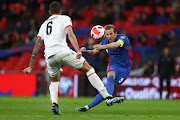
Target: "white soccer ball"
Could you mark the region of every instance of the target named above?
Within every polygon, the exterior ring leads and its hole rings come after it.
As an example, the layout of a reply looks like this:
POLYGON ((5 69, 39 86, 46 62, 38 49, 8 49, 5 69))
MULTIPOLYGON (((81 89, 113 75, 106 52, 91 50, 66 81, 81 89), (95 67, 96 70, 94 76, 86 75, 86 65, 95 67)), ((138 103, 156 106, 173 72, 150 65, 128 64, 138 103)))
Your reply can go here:
POLYGON ((92 28, 90 33, 92 38, 96 40, 98 40, 104 37, 105 35, 105 30, 101 25, 97 25, 92 28))

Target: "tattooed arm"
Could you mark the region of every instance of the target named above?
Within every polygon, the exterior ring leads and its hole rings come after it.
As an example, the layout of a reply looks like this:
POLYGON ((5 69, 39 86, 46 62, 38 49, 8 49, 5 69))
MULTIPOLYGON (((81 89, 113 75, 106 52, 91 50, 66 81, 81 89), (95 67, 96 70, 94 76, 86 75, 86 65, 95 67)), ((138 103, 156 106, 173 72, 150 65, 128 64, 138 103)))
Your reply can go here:
POLYGON ((38 37, 35 44, 32 54, 29 65, 29 67, 33 68, 34 66, 35 61, 40 48, 41 48, 42 44, 43 44, 43 40, 42 39, 38 37))
POLYGON ((34 66, 35 61, 40 48, 41 48, 42 44, 43 44, 43 40, 42 39, 38 37, 35 44, 32 54, 29 65, 30 66, 23 70, 23 72, 27 75, 29 75, 31 73, 34 66))

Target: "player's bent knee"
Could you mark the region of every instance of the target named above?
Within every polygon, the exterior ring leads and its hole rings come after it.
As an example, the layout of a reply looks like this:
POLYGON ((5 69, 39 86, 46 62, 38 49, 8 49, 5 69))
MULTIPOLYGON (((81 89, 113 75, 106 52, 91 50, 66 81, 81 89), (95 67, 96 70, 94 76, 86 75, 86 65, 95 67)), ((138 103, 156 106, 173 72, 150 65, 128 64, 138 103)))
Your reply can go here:
POLYGON ((116 73, 113 71, 109 71, 107 74, 108 78, 111 74, 114 78, 115 80, 116 76, 116 73))
POLYGON ((86 60, 83 65, 87 67, 88 69, 89 67, 89 71, 92 67, 86 60))
POLYGON ((79 70, 85 73, 89 71, 89 70, 93 68, 90 64, 89 66, 89 64, 86 60, 85 62, 81 68, 79 70))

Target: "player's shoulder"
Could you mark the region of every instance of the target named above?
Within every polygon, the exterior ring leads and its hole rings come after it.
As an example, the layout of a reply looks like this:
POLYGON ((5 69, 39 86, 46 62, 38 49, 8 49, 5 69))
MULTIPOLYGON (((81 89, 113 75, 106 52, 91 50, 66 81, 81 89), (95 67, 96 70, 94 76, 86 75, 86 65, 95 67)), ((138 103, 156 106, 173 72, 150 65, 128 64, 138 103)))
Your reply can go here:
POLYGON ((125 34, 117 34, 117 40, 121 39, 122 40, 125 42, 125 41, 129 41, 125 34))
POLYGON ((71 19, 69 16, 65 15, 60 15, 59 18, 64 19, 71 19))
POLYGON ((59 21, 62 21, 66 23, 67 22, 72 23, 72 21, 70 17, 66 15, 61 15, 58 17, 59 21))
POLYGON ((123 39, 127 38, 126 35, 122 34, 117 34, 118 39, 123 39))

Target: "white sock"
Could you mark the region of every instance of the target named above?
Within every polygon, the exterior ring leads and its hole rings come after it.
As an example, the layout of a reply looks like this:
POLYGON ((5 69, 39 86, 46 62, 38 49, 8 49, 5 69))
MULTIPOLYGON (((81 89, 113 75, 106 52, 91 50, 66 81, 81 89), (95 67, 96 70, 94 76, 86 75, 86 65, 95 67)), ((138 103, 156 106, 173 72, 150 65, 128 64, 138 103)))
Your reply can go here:
POLYGON ((58 94, 59 82, 51 82, 49 86, 50 94, 50 96, 52 103, 57 103, 58 105, 58 94))
POLYGON ((94 88, 95 88, 100 92, 104 99, 105 98, 111 96, 107 91, 103 83, 99 77, 95 72, 94 68, 93 68, 89 70, 86 74, 90 82, 94 88))
POLYGON ((88 111, 89 109, 88 105, 87 104, 86 106, 84 106, 88 111))

